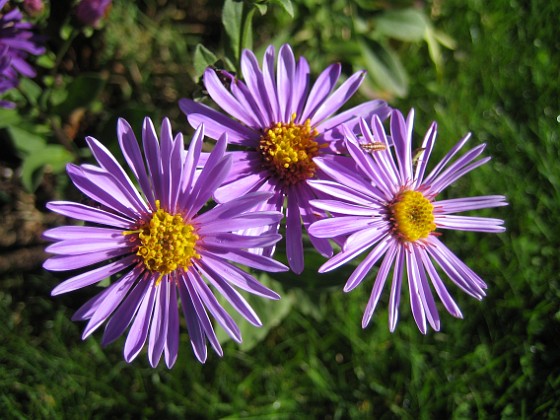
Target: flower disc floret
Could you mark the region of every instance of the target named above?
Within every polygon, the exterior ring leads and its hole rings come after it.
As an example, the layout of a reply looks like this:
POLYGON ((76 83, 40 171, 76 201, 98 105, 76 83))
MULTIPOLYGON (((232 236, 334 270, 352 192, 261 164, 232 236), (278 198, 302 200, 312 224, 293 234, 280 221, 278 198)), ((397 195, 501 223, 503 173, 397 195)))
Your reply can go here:
POLYGON ((270 171, 285 185, 293 185, 299 182, 313 177, 316 171, 316 167, 312 159, 319 155, 319 146, 315 139, 319 133, 312 126, 308 118, 303 125, 295 123, 296 115, 293 114, 290 122, 286 123, 278 122, 270 128, 266 130, 260 141, 259 148, 265 167, 270 171))
POLYGON ((394 231, 401 240, 412 242, 427 238, 429 234, 436 229, 435 218, 433 213, 434 207, 432 203, 419 191, 406 190, 398 195, 394 203, 390 206, 393 226, 394 231))
POLYGON ((153 213, 150 220, 144 223, 137 231, 125 231, 124 234, 137 234, 140 243, 136 255, 141 257, 147 270, 161 274, 158 283, 163 276, 180 268, 184 269, 192 266, 192 259, 199 259, 200 255, 196 252, 196 245, 199 238, 193 225, 186 223, 180 214, 173 215, 160 208, 160 203, 156 200, 157 211, 153 213))

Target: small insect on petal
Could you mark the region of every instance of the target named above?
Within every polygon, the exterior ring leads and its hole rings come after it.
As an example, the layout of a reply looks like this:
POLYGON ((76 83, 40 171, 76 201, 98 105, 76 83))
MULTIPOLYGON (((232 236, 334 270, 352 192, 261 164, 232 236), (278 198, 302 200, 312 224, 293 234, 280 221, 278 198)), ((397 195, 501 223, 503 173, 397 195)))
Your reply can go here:
POLYGON ((360 144, 360 146, 365 152, 370 153, 387 150, 387 146, 385 143, 381 142, 375 142, 375 141, 371 143, 366 143, 360 144))

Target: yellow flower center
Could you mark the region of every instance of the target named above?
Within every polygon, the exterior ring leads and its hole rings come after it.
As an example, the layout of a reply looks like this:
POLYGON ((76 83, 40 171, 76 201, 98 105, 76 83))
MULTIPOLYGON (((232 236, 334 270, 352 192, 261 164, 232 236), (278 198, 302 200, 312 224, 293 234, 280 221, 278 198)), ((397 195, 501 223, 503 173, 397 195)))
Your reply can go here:
POLYGON ((413 242, 425 238, 436 229, 435 219, 433 212, 434 207, 430 201, 420 192, 407 190, 399 194, 391 206, 391 212, 393 227, 397 235, 404 241, 413 242))
POLYGON ((200 257, 195 248, 199 238, 193 225, 186 223, 181 215, 177 214, 173 215, 160 208, 160 201, 156 200, 157 211, 152 213, 150 221, 142 221, 137 230, 123 232, 124 235, 136 234, 139 242, 136 254, 143 259, 145 267, 149 270, 160 274, 156 284, 160 282, 163 276, 180 268, 184 269, 192 265, 192 258, 199 259, 200 257))
POLYGON ((260 140, 259 148, 265 167, 286 185, 292 185, 314 176, 316 167, 312 159, 318 155, 320 147, 315 139, 319 133, 312 127, 308 118, 303 125, 294 123, 297 114, 293 113, 289 123, 277 123, 270 128, 266 130, 260 140))

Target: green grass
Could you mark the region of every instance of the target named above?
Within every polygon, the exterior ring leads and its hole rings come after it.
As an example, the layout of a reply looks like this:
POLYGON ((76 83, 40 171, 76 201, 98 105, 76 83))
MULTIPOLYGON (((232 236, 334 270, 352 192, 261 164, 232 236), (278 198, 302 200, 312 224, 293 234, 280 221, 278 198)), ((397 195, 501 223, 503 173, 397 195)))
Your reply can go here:
POLYGON ((60 279, 42 272, 11 274, 0 279, 0 411, 4 418, 156 417, 165 418, 387 418, 556 418, 560 416, 560 323, 560 270, 558 259, 560 123, 558 42, 556 22, 560 7, 548 1, 522 2, 500 0, 492 2, 453 0, 430 5, 439 8, 434 24, 457 40, 457 50, 444 52, 445 63, 442 76, 437 75, 423 45, 402 46, 401 53, 411 80, 410 95, 393 103, 404 111, 413 106, 416 111, 416 133, 420 137, 433 119, 438 121, 440 154, 468 131, 473 132, 473 145, 484 141, 493 160, 448 191, 450 196, 496 194, 506 194, 510 205, 487 213, 506 220, 507 232, 498 236, 452 232, 445 235, 445 242, 489 283, 488 295, 481 303, 450 287, 465 317, 460 321, 442 312, 442 333, 418 333, 403 294, 399 324, 394 334, 387 332, 387 296, 383 297, 369 329, 360 329, 361 316, 370 292, 371 280, 350 294, 343 294, 338 287, 288 292, 309 294, 305 304, 299 304, 253 348, 244 352, 234 343, 225 344, 223 359, 211 353, 205 366, 196 362, 184 331, 178 361, 171 372, 163 366, 151 370, 144 352, 129 366, 122 359, 123 339, 102 350, 98 332, 83 343, 80 338, 82 326, 69 320, 73 312, 94 293, 92 288, 53 299, 48 293, 60 279))

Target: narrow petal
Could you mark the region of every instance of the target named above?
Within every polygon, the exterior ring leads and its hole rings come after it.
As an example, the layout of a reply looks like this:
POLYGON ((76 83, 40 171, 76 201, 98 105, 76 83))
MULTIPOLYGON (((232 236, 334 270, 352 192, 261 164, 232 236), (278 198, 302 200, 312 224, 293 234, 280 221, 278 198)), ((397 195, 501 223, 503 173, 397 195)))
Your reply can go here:
POLYGON ((293 52, 288 44, 283 44, 279 51, 277 63, 277 90, 280 113, 285 122, 290 120, 292 111, 292 98, 293 94, 292 89, 292 85, 295 75, 295 59, 293 52))
POLYGON ((170 290, 170 294, 168 310, 168 330, 166 336, 165 353, 165 360, 166 366, 170 369, 173 367, 177 359, 179 346, 179 332, 180 330, 179 323, 176 286, 173 284, 170 290))
POLYGON ((116 282, 107 288, 108 292, 103 300, 92 315, 82 335, 82 339, 86 339, 90 335, 104 322, 105 322, 123 300, 135 282, 142 272, 142 268, 137 266, 116 282))
POLYGON ((387 251, 389 247, 390 242, 390 238, 386 238, 375 246, 375 247, 364 259, 356 268, 345 284, 344 289, 345 292, 349 292, 355 288, 362 282, 364 278, 369 272, 373 266, 387 251))
POLYGON ((239 288, 253 294, 270 299, 277 300, 281 297, 275 292, 268 288, 258 281, 251 275, 232 264, 208 253, 204 255, 205 264, 210 267, 222 278, 239 288))
POLYGON ((67 226, 61 226, 50 229, 43 232, 43 237, 50 240, 71 240, 87 238, 89 240, 101 239, 110 240, 110 239, 114 240, 123 236, 123 230, 86 226, 77 226, 69 225, 67 226))
POLYGON ((198 320, 204 332, 210 343, 218 355, 223 356, 223 352, 215 334, 214 330, 203 304, 203 303, 199 295, 193 284, 198 282, 192 272, 186 272, 189 281, 184 280, 184 284, 186 287, 195 312, 198 320))
MULTIPOLYGON (((64 271, 82 268, 94 264, 104 261, 109 260, 131 252, 127 246, 126 248, 115 249, 108 251, 100 251, 88 254, 70 255, 56 255, 46 260, 43 264, 43 268, 53 271, 64 271)), ((131 258, 137 258, 134 254, 122 260, 128 263, 131 258)))
POLYGON ((410 303, 414 319, 421 333, 425 335, 427 330, 426 317, 424 307, 422 304, 422 299, 421 295, 423 292, 421 286, 421 281, 413 251, 408 250, 404 250, 408 280, 410 303))
POLYGON ((138 142, 131 127, 127 121, 121 118, 117 122, 117 135, 120 147, 125 158, 128 164, 139 183, 142 190, 152 208, 155 208, 155 199, 153 193, 152 183, 147 174, 146 168, 138 142))
POLYGON ((288 200, 288 205, 286 219, 286 250, 289 266, 296 274, 300 274, 303 270, 304 264, 302 234, 302 226, 299 208, 296 196, 292 195, 291 199, 288 200))
POLYGON ((78 203, 63 201, 54 201, 47 203, 46 207, 50 210, 62 215, 72 218, 84 221, 127 229, 134 225, 134 221, 133 220, 99 209, 78 203))
POLYGON ((320 238, 333 238, 339 236, 350 234, 363 229, 366 229, 373 221, 371 217, 357 216, 339 216, 341 217, 336 217, 320 220, 312 224, 309 228, 309 233, 320 238))
POLYGON ((372 291, 362 318, 362 328, 366 328, 370 321, 375 310, 387 279, 391 267, 392 267, 397 251, 397 247, 393 241, 388 248, 380 268, 379 268, 372 291))
POLYGON ((105 346, 112 342, 122 335, 132 320, 144 298, 146 293, 150 288, 151 283, 146 272, 141 279, 137 282, 132 291, 128 295, 124 301, 117 309, 112 316, 106 326, 102 340, 102 345, 105 346))
POLYGON ((400 244, 394 243, 397 250, 393 272, 393 276, 389 301, 389 328, 391 332, 394 332, 398 321, 399 307, 404 265, 405 253, 404 249, 400 244))
POLYGON ((154 304, 153 315, 149 334, 148 347, 148 358, 151 366, 156 367, 161 359, 167 338, 168 321, 170 289, 171 285, 168 276, 164 276, 160 284, 155 288, 157 289, 154 304))
POLYGON ((187 328, 192 347, 196 357, 201 363, 205 363, 207 356, 206 342, 203 329, 185 284, 186 280, 181 277, 176 280, 182 305, 183 312, 185 320, 186 320, 187 328))
POLYGON ((448 214, 473 210, 504 206, 509 204, 505 201, 507 197, 500 195, 489 196, 469 197, 455 199, 441 200, 433 202, 434 210, 437 214, 448 214))
MULTIPOLYGON (((224 298, 225 297, 238 313, 242 315, 245 319, 253 325, 258 327, 263 326, 258 316, 244 298, 228 283, 217 273, 210 267, 201 263, 199 267, 205 276, 224 298)), ((239 330, 233 319, 231 321, 237 330, 238 336, 229 335, 237 341, 241 343, 241 335, 239 330)), ((230 329, 232 326, 228 326, 230 329)))
POLYGON ((505 231, 506 229, 503 225, 504 221, 500 219, 481 217, 467 216, 446 215, 442 216, 438 216, 434 219, 438 228, 466 231, 473 231, 493 233, 500 233, 505 231))
POLYGON ((144 296, 136 314, 133 322, 125 342, 124 351, 124 358, 127 363, 129 363, 138 355, 145 343, 149 330, 157 294, 159 288, 151 286, 147 292, 147 296, 144 296))
POLYGON ((326 99, 333 89, 340 76, 341 71, 341 67, 340 63, 335 63, 327 67, 318 77, 312 87, 302 115, 299 119, 299 121, 304 121, 310 118, 314 118, 314 114, 316 111, 326 99))
POLYGON ((349 78, 324 101, 322 103, 320 107, 314 112, 310 123, 315 126, 319 124, 337 111, 352 97, 362 83, 365 76, 365 71, 362 71, 355 73, 349 78))
POLYGON ((92 137, 86 137, 86 141, 95 158, 103 168, 119 182, 121 188, 126 191, 127 198, 130 199, 136 209, 146 211, 148 210, 146 204, 138 192, 136 188, 124 170, 107 148, 98 141, 92 137))
POLYGON ((219 139, 223 134, 227 134, 229 143, 234 144, 243 145, 247 147, 256 147, 260 138, 259 132, 238 122, 219 112, 205 105, 193 101, 189 99, 184 98, 179 101, 179 106, 182 112, 186 114, 188 121, 192 127, 198 127, 202 124, 204 124, 206 135, 215 140, 219 139))
POLYGON ((65 293, 85 287, 89 286, 123 270, 133 264, 136 256, 129 256, 122 259, 78 275, 67 280, 61 283, 51 291, 51 296, 53 296, 65 293))

